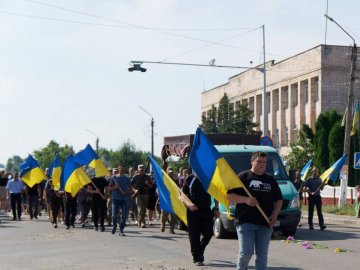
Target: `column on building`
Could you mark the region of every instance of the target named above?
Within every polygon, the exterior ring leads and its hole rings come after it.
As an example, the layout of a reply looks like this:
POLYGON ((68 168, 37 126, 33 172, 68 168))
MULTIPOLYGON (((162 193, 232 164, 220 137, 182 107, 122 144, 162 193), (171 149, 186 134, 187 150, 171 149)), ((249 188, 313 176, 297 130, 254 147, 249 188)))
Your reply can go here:
POLYGON ((311 124, 311 126, 314 130, 318 112, 318 108, 319 100, 318 85, 319 79, 316 75, 316 77, 312 77, 310 80, 310 98, 311 110, 310 114, 311 114, 310 118, 311 124))
POLYGON ((270 96, 270 113, 269 117, 270 119, 269 126, 271 133, 271 137, 273 141, 273 144, 275 148, 279 147, 279 135, 277 122, 279 106, 279 89, 275 89, 271 91, 270 96))
POLYGON ((296 142, 298 138, 298 133, 301 127, 300 121, 299 106, 299 98, 298 83, 294 83, 290 85, 290 136, 290 143, 296 143, 296 142))
POLYGON ((311 111, 309 87, 309 83, 308 79, 307 79, 300 82, 300 91, 302 92, 304 101, 304 111, 305 119, 304 124, 306 124, 310 126, 312 129, 311 122, 311 111))
POLYGON ((285 86, 280 88, 280 126, 279 124, 280 130, 280 146, 287 146, 288 144, 288 130, 289 128, 287 119, 288 109, 288 100, 289 96, 288 92, 288 86, 285 86))
POLYGON ((254 111, 255 121, 258 125, 256 128, 256 131, 262 130, 262 116, 262 95, 256 95, 255 98, 255 107, 254 111))
POLYGON ((248 102, 249 109, 253 112, 253 122, 256 122, 255 113, 255 101, 254 96, 250 96, 252 97, 249 97, 248 102))
POLYGON ((303 124, 307 124, 306 119, 306 114, 305 116, 306 108, 306 90, 305 92, 307 82, 306 80, 304 81, 300 81, 300 87, 298 92, 299 100, 299 123, 301 127, 303 124))
POLYGON ((265 120, 267 123, 267 132, 266 130, 267 136, 270 136, 270 124, 269 119, 272 119, 269 117, 270 111, 271 113, 270 106, 271 106, 270 103, 270 93, 271 92, 267 91, 265 99, 266 109, 265 116, 264 114, 265 120))

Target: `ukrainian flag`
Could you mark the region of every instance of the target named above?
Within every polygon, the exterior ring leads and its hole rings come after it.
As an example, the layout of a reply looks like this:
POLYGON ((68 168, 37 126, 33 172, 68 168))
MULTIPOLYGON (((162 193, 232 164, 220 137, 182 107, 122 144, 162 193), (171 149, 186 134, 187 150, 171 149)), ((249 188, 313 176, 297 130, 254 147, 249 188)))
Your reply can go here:
POLYGON ((65 191, 71 193, 72 196, 75 197, 78 191, 86 185, 90 183, 91 183, 91 181, 82 168, 80 164, 76 163, 73 156, 69 156, 65 161, 63 165, 63 168, 60 180, 60 189, 65 191))
POLYGON ((341 158, 334 163, 330 168, 323 173, 320 177, 325 183, 328 183, 330 179, 330 181, 334 182, 337 180, 338 176, 339 173, 345 162, 347 157, 345 153, 341 158))
POLYGON ((51 164, 49 168, 49 177, 52 178, 52 184, 55 190, 59 190, 60 186, 60 182, 61 170, 60 161, 58 153, 56 152, 54 161, 51 164))
POLYGON ((311 165, 312 163, 312 159, 309 161, 308 161, 301 171, 300 173, 301 177, 301 180, 304 181, 305 181, 310 170, 311 165))
POLYGON ((226 196, 228 190, 236 188, 242 188, 245 186, 224 158, 220 154, 199 127, 196 132, 191 152, 189 157, 191 166, 197 175, 205 190, 229 210, 229 203, 226 196))
POLYGON ((353 121, 352 125, 351 136, 355 135, 357 128, 358 130, 359 122, 359 102, 360 101, 356 100, 354 108, 354 112, 353 121))
POLYGON ((88 144, 85 149, 81 151, 75 155, 73 160, 78 163, 82 165, 86 165, 90 167, 95 169, 95 171, 96 177, 100 177, 104 176, 108 174, 108 171, 104 164, 99 158, 96 153, 90 145, 88 144))
POLYGON ((19 168, 21 172, 20 173, 20 177, 30 188, 34 186, 34 185, 42 182, 42 181, 47 179, 47 178, 44 172, 39 166, 38 162, 30 155, 29 155, 25 162, 21 164, 19 168))
POLYGON ((151 163, 154 174, 156 184, 158 191, 160 202, 160 206, 162 210, 171 213, 176 214, 187 226, 187 220, 186 207, 180 199, 181 191, 174 181, 163 171, 153 158, 149 154, 148 157, 151 163))

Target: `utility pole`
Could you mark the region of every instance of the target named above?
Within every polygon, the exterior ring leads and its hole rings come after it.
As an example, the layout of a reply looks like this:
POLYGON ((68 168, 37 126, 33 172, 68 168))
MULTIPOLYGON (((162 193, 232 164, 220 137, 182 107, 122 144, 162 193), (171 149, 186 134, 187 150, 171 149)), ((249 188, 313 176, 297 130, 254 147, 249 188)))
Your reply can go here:
POLYGON ((263 121, 262 125, 263 129, 263 136, 268 136, 268 125, 266 99, 266 63, 265 44, 265 25, 262 25, 263 31, 263 90, 262 107, 263 111, 262 113, 263 117, 262 121, 263 121))
POLYGON ((96 153, 98 156, 99 152, 99 136, 92 131, 88 129, 86 129, 86 131, 96 136, 96 140, 95 143, 96 141, 95 147, 96 145, 96 153))
POLYGON ((147 110, 140 106, 137 106, 151 117, 151 155, 154 156, 154 119, 151 113, 150 114, 147 110))
POLYGON ((341 207, 345 205, 346 201, 346 197, 350 167, 349 161, 350 157, 350 149, 351 135, 350 135, 352 127, 352 119, 353 115, 352 115, 354 100, 354 96, 353 91, 355 79, 356 66, 357 56, 357 46, 354 38, 340 25, 332 18, 326 14, 325 15, 326 18, 333 22, 342 30, 353 40, 353 44, 351 54, 351 61, 350 82, 348 92, 348 97, 347 112, 345 129, 344 148, 344 152, 347 156, 346 162, 345 162, 344 166, 347 166, 347 170, 346 177, 341 178, 340 195, 338 206, 341 207))

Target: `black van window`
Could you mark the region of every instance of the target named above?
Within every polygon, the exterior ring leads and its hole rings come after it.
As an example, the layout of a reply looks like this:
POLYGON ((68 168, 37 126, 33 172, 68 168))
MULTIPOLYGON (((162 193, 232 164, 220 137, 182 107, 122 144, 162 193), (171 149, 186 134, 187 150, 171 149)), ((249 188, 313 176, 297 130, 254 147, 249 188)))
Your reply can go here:
MULTIPOLYGON (((249 169, 251 168, 251 157, 252 153, 241 153, 241 155, 238 154, 240 153, 222 153, 223 156, 234 170, 236 174, 249 169)), ((288 177, 286 173, 283 165, 282 162, 277 154, 273 153, 268 153, 267 166, 267 167, 266 171, 274 176, 276 180, 283 180, 288 179, 288 177)))

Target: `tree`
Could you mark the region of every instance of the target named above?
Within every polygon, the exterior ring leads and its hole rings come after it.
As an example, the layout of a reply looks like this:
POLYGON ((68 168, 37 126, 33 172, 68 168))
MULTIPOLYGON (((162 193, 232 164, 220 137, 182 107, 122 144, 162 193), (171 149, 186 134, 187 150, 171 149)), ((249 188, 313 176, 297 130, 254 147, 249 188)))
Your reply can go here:
POLYGON ((314 136, 313 135, 311 128, 307 125, 303 125, 300 131, 299 132, 298 140, 295 144, 291 144, 290 146, 291 148, 291 152, 287 155, 284 158, 286 162, 288 167, 293 169, 300 170, 301 170, 306 163, 311 159, 313 158, 314 152, 314 146, 310 138, 314 136))
POLYGON ((53 161, 55 157, 55 153, 58 152, 60 160, 62 164, 68 156, 74 152, 72 147, 67 145, 66 145, 62 147, 56 142, 57 141, 51 140, 47 146, 38 150, 34 150, 34 155, 35 159, 39 162, 40 167, 44 169, 50 166, 50 165, 53 161))
POLYGON ((252 122, 253 113, 250 109, 247 104, 239 104, 234 112, 234 106, 231 104, 226 92, 219 102, 219 108, 217 108, 213 105, 207 117, 202 116, 202 123, 200 126, 205 133, 220 133, 224 132, 229 133, 235 133, 254 134, 259 133, 253 129, 259 125, 252 122))
POLYGON ((20 156, 16 155, 14 155, 14 156, 8 159, 6 165, 6 171, 9 172, 19 172, 19 167, 24 161, 20 156))
POLYGON ((258 125, 258 124, 252 122, 253 113, 246 104, 240 104, 234 113, 234 133, 254 134, 258 133, 254 130, 258 125))
POLYGON ((233 132, 233 128, 232 124, 233 124, 234 113, 233 106, 230 105, 230 101, 226 93, 224 93, 223 97, 220 99, 219 104, 217 119, 217 124, 220 133, 226 133, 233 132))
POLYGON ((140 164, 146 164, 147 158, 147 156, 145 152, 137 150, 134 144, 129 140, 125 142, 124 142, 117 151, 111 152, 112 154, 111 153, 110 163, 111 167, 117 167, 120 165, 124 166, 128 168, 131 167, 135 167, 140 164))
POLYGON ((345 133, 344 127, 341 126, 341 121, 337 121, 331 129, 330 132, 328 141, 329 157, 329 163, 330 165, 337 161, 343 155, 344 139, 344 131, 345 133))
POLYGON ((315 126, 314 147, 315 145, 314 164, 320 169, 318 170, 323 172, 328 169, 330 164, 329 161, 329 136, 331 129, 337 122, 342 120, 342 116, 334 110, 329 112, 321 113, 318 117, 315 126))

